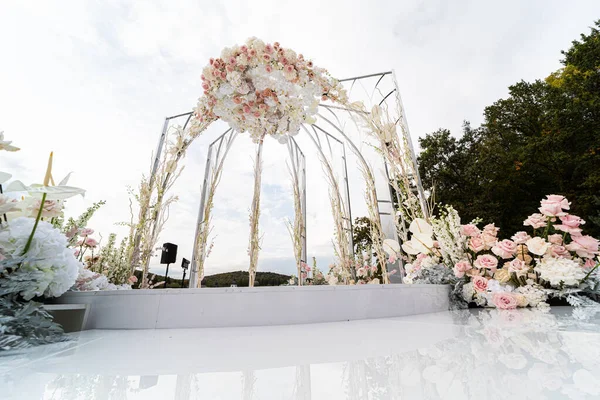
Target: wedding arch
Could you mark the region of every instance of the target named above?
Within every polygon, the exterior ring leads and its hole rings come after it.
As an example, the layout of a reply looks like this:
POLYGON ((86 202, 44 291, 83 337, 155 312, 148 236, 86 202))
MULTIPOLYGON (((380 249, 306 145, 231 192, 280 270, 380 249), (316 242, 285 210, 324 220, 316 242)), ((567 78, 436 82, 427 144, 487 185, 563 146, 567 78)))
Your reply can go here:
POLYGON ((303 285, 302 267, 306 262, 306 167, 304 154, 293 137, 302 131, 309 137, 316 148, 330 187, 331 210, 334 217, 334 246, 341 266, 349 280, 356 276, 353 267, 352 218, 347 167, 346 145, 356 158, 365 183, 365 198, 371 223, 372 250, 380 264, 384 283, 389 283, 388 263, 395 262, 396 257, 385 257, 384 239, 392 239, 397 242, 406 240, 407 227, 405 222, 428 214, 425 194, 420 179, 415 155, 394 71, 372 74, 337 80, 293 50, 283 48, 276 42, 272 46, 252 37, 243 45, 224 49, 219 58, 211 59, 202 74, 204 94, 193 111, 166 118, 162 130, 149 177, 142 185, 140 192, 140 215, 134 238, 132 259, 147 272, 151 253, 165 220, 164 213, 172 199, 166 195, 179 175, 178 165, 190 144, 213 122, 221 118, 230 127, 212 142, 208 148, 195 236, 189 287, 199 287, 203 276, 214 195, 220 179, 226 157, 235 139, 246 131, 256 144, 254 192, 250 215, 249 266, 250 286, 254 285, 259 249, 258 219, 260 214, 261 161, 263 141, 268 135, 288 147, 294 199, 294 220, 290 226, 298 272, 298 284, 303 285), (350 119, 355 129, 367 133, 383 162, 383 172, 375 171, 348 135, 346 124, 350 119), (333 173, 331 144, 342 148, 343 171, 341 180, 333 173), (376 176, 382 173, 386 188, 377 188, 376 176), (185 120, 182 126, 172 127, 170 122, 181 118, 185 120), (366 97, 365 101, 350 102, 349 97, 366 97))

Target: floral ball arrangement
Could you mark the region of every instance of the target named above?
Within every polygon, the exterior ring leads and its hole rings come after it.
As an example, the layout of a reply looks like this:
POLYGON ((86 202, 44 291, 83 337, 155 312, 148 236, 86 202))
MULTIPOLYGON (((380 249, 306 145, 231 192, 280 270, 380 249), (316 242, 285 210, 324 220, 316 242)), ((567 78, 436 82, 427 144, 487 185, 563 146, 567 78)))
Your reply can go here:
MULTIPOLYGON (((68 290, 74 283, 78 275, 81 264, 76 258, 72 249, 67 248, 68 240, 63 233, 47 222, 39 221, 29 249, 26 254, 28 259, 12 274, 12 280, 24 283, 19 293, 26 301, 38 296, 53 297, 59 296, 68 290)), ((20 217, 13 220, 7 225, 0 229, 0 247, 3 258, 19 258, 23 253, 35 223, 35 219, 31 218, 20 217)))
POLYGON ((251 38, 243 45, 224 49, 219 58, 212 59, 204 69, 201 78, 203 82, 204 96, 200 98, 191 122, 190 130, 191 136, 197 136, 212 122, 218 119, 222 119, 238 132, 249 132, 253 140, 257 142, 267 135, 272 135, 284 144, 287 140, 288 134, 293 136, 298 133, 303 123, 314 123, 320 100, 328 100, 339 102, 347 102, 346 93, 338 81, 330 77, 325 69, 316 67, 310 60, 292 50, 281 47, 279 43, 267 44, 257 38, 251 38))

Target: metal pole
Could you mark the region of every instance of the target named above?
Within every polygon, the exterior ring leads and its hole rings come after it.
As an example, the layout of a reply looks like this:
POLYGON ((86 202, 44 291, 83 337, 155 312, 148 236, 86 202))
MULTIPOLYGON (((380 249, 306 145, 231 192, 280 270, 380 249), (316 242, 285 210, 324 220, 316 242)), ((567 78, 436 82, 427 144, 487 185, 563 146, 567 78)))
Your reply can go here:
POLYGON ((190 288, 200 287, 197 281, 198 279, 198 257, 204 256, 198 254, 198 248, 197 240, 203 221, 206 198, 208 187, 208 179, 211 166, 212 144, 208 151, 202 188, 201 198, 198 215, 196 230, 194 238, 194 245, 192 258, 190 272, 190 276, 188 286, 190 288))
POLYGON ((160 163, 160 159, 162 152, 163 147, 166 140, 168 126, 169 124, 170 118, 165 118, 165 120, 159 141, 158 143, 150 178, 150 187, 153 184, 158 167, 160 163))
POLYGON ((392 70, 392 77, 396 92, 396 98, 401 116, 402 123, 405 130, 405 136, 408 144, 414 171, 417 182, 417 188, 419 195, 422 211, 425 218, 429 218, 429 212, 426 201, 425 194, 420 175, 417 161, 406 117, 396 77, 394 70, 392 70))

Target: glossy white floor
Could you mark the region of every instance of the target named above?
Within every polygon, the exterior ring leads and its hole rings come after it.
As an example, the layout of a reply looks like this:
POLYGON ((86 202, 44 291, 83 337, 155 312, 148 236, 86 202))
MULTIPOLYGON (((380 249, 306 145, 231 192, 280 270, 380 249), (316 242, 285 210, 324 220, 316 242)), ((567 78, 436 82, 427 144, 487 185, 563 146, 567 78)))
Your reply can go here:
POLYGON ((20 355, 0 357, 0 398, 6 399, 347 399, 600 399, 600 312, 596 309, 575 309, 559 307, 547 312, 533 310, 503 311, 491 310, 468 310, 383 319, 306 325, 234 328, 117 331, 94 330, 75 335, 71 343, 41 347, 20 355))

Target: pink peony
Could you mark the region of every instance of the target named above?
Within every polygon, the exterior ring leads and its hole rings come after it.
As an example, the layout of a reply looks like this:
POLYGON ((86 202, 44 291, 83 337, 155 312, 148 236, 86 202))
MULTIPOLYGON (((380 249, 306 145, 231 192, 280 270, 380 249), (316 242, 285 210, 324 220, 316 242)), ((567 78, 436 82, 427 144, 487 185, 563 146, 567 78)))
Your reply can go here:
POLYGON ((554 217, 559 217, 567 215, 563 210, 570 210, 570 204, 564 196, 556 195, 548 195, 547 198, 541 201, 541 206, 539 209, 542 214, 547 216, 554 217))
POLYGON ((586 235, 584 236, 578 236, 574 237, 572 242, 565 246, 567 250, 571 251, 576 252, 578 256, 586 258, 593 258, 599 253, 600 242, 596 239, 590 236, 586 235))
POLYGON ((497 256, 506 259, 511 258, 514 254, 517 248, 517 244, 511 240, 505 239, 498 243, 492 248, 492 252, 497 256))
POLYGON ((488 285, 488 281, 486 278, 479 276, 474 276, 472 280, 473 285, 474 289, 478 292, 483 292, 487 291, 488 285))
POLYGON ((461 232, 463 235, 472 237, 477 236, 481 233, 477 226, 473 224, 469 224, 465 225, 461 225, 461 232))
POLYGON ((494 270, 497 268, 498 262, 497 258, 491 255, 486 254, 484 255, 479 255, 475 261, 474 264, 478 269, 485 269, 494 270))
POLYGON ((545 227, 547 223, 547 220, 545 216, 541 214, 535 213, 531 215, 524 221, 523 225, 526 226, 530 226, 534 229, 537 229, 545 227))
POLYGON ((554 228, 561 231, 566 232, 574 236, 579 236, 583 230, 578 226, 585 224, 584 220, 577 216, 568 214, 559 218, 563 224, 554 225, 554 228))
POLYGON ((513 260, 505 264, 505 267, 507 267, 509 272, 512 273, 522 274, 528 272, 529 268, 523 260, 519 259, 513 259, 513 260))
POLYGON ((461 261, 457 263, 456 263, 453 269, 454 274, 457 278, 461 278, 464 277, 465 273, 471 269, 471 264, 467 261, 461 261))
POLYGON ((527 240, 531 239, 531 235, 530 237, 525 231, 519 231, 514 235, 510 238, 517 244, 524 244, 527 240))
POLYGON ((505 309, 503 310, 513 309, 517 308, 518 302, 516 297, 512 294, 508 292, 495 292, 492 296, 492 300, 495 306, 499 309, 505 309))
POLYGON ((485 244, 482 238, 480 237, 473 237, 469 240, 468 245, 469 249, 476 253, 481 251, 485 249, 485 244))

